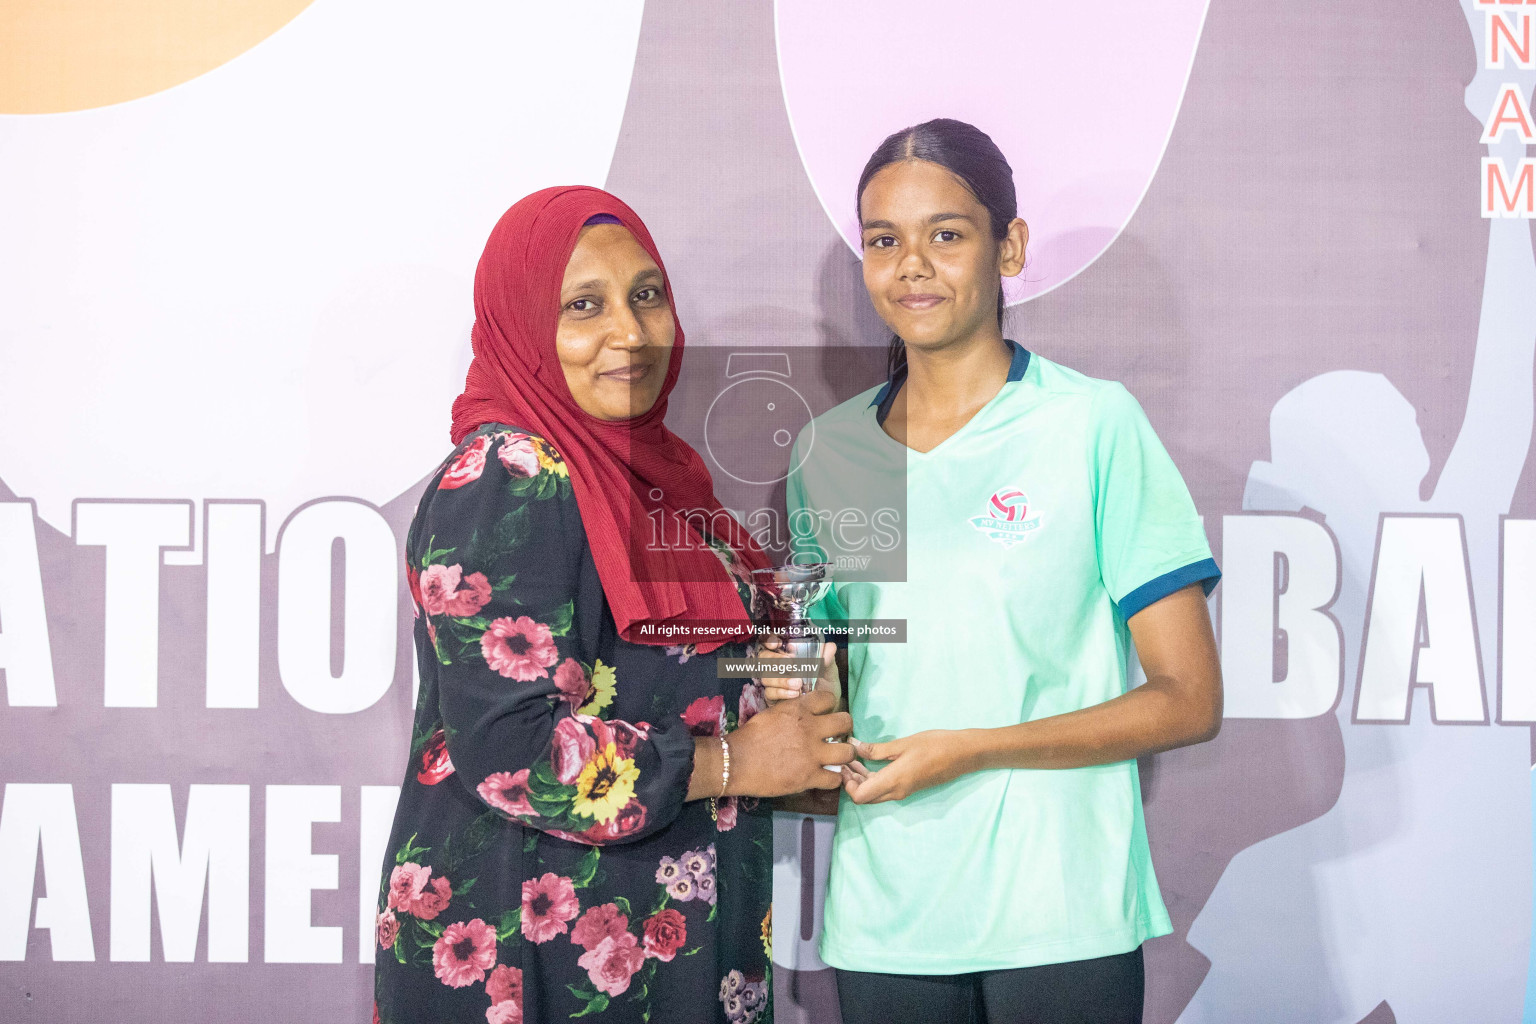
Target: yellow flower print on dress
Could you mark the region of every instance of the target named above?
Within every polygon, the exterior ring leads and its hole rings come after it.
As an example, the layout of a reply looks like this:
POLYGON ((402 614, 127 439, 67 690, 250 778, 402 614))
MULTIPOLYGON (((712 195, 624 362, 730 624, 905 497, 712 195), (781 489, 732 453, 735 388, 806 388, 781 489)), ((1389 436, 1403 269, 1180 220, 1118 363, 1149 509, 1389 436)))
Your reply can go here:
POLYGON ((561 477, 569 477, 568 468, 563 457, 555 448, 542 438, 536 437, 532 439, 536 456, 541 467, 561 477))
POLYGON ((578 709, 580 714, 596 715, 611 705, 616 693, 616 673, 614 667, 606 665, 599 658, 595 664, 590 682, 590 700, 578 709))
POLYGON ((761 937, 765 954, 771 958, 772 950, 772 906, 770 905, 761 925, 761 937))
POLYGON ((634 784, 641 773, 632 759, 620 757, 615 743, 610 742, 595 753, 583 768, 576 782, 577 791, 572 806, 573 813, 594 818, 598 823, 608 823, 627 805, 634 795, 634 784))

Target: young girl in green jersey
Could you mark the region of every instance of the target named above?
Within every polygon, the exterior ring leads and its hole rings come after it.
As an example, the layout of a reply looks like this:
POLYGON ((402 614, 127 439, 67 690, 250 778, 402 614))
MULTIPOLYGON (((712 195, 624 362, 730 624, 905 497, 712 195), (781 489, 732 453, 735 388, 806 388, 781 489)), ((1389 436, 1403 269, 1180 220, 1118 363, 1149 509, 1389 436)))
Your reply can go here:
MULTIPOLYGON (((906 573, 900 582, 838 581, 821 609, 831 618, 907 620, 909 642, 852 644, 845 662, 858 763, 846 770, 827 892, 821 957, 836 969, 844 1024, 904 1020, 1125 1024, 1142 1019, 1142 941, 1171 930, 1149 857, 1135 758, 1212 738, 1221 721, 1221 678, 1205 598, 1220 576, 1187 488, 1134 398, 1118 383, 1092 379, 1023 349, 1004 337, 1001 279, 1023 270, 1029 235, 1017 212, 1011 167, 989 137, 969 124, 942 118, 890 135, 868 162, 857 186, 865 284, 876 310, 893 331, 889 380, 815 420, 815 453, 787 482, 790 513, 825 526, 856 496, 858 466, 897 465, 904 472, 906 573), (1148 681, 1128 689, 1127 660, 1133 644, 1148 681)), ((794 696, 796 681, 769 682, 770 699, 794 696)), ((819 530, 815 540, 823 554, 836 552, 836 533, 819 530)))

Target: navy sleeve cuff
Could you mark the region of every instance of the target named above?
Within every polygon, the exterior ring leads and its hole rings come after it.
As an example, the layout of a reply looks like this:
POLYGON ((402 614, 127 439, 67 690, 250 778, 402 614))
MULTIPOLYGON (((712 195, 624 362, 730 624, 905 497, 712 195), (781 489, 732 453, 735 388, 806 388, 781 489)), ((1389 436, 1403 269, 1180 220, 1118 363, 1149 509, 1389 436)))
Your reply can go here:
POLYGON ((1117 603, 1124 618, 1128 620, 1146 607, 1167 596, 1196 582, 1202 582, 1204 593, 1208 596, 1220 580, 1221 572, 1214 559, 1207 558, 1170 571, 1136 588, 1117 603))

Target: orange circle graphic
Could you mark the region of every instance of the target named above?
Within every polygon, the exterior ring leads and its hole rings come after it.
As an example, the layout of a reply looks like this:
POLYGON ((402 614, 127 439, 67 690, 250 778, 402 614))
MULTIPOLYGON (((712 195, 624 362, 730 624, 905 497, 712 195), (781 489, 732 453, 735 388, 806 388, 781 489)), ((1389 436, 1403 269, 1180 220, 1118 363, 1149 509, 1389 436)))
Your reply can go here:
POLYGON ((263 41, 307 7, 313 0, 0 0, 0 114, 52 113, 90 109, 135 99, 181 84, 223 64, 263 41))

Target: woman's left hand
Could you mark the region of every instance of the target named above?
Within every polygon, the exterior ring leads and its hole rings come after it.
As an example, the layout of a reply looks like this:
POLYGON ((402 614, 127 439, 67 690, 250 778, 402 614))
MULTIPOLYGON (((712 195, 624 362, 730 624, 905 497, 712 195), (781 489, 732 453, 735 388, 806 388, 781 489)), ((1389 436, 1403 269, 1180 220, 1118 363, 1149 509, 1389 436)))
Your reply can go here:
POLYGON ((953 780, 968 771, 965 765, 964 733, 956 730, 929 730, 884 743, 869 744, 855 739, 851 740, 857 756, 864 761, 887 762, 881 767, 872 771, 856 761, 844 767, 844 788, 855 803, 869 804, 902 799, 917 792, 953 780))

